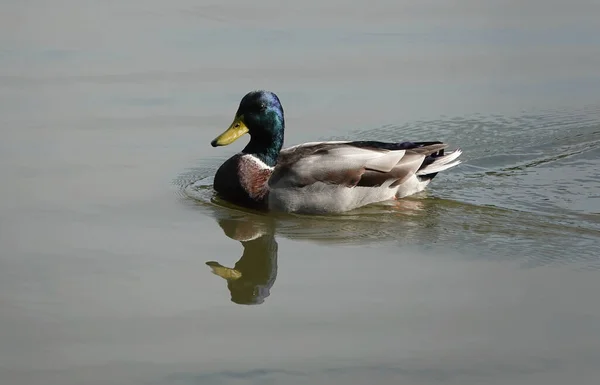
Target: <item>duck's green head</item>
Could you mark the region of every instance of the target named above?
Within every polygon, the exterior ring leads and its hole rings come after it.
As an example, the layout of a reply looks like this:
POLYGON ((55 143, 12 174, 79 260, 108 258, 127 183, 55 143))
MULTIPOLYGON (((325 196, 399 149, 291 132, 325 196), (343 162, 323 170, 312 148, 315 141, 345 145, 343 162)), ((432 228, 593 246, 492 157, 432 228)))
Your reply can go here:
POLYGON ((244 96, 241 101, 233 121, 228 129, 210 143, 214 147, 228 145, 247 133, 250 135, 251 139, 249 143, 243 151, 245 153, 251 153, 267 160, 267 164, 274 163, 283 143, 284 129, 284 113, 280 100, 274 93, 267 91, 252 91, 244 96))

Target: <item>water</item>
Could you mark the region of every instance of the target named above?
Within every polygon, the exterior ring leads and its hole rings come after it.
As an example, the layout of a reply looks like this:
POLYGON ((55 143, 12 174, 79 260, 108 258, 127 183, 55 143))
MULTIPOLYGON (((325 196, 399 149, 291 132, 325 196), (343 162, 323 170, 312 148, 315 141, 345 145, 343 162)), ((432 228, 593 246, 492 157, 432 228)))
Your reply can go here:
POLYGON ((0 384, 398 384, 596 384, 600 375, 600 280, 600 44, 596 2, 423 2, 261 2, 155 1, 56 1, 0 2, 0 238, 0 384), (394 203, 375 205, 338 216, 257 215, 216 199, 209 184, 219 164, 243 147, 245 141, 214 150, 208 143, 230 123, 242 95, 255 88, 268 88, 280 95, 287 115, 286 145, 321 139, 443 140, 464 150, 464 164, 437 177, 426 193, 394 203))

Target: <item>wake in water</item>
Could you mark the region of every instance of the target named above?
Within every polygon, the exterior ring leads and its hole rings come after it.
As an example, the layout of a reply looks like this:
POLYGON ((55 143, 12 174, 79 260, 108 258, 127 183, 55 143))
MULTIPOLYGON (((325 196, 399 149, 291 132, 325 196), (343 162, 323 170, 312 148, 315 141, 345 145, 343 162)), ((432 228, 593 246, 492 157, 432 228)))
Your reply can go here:
MULTIPOLYGON (((287 238, 332 243, 347 243, 396 242, 401 244, 469 251, 469 245, 474 242, 487 244, 497 258, 521 259, 525 267, 567 262, 581 264, 588 268, 600 268, 600 194, 600 113, 587 111, 529 115, 514 118, 482 117, 411 123, 404 126, 390 126, 351 135, 386 140, 397 139, 399 131, 406 138, 418 140, 420 131, 459 142, 466 153, 464 166, 451 173, 437 176, 444 182, 430 187, 427 193, 393 202, 372 205, 340 215, 310 216, 271 213, 266 215, 276 218, 276 233, 287 238), (573 250, 573 246, 577 251, 566 256, 562 250, 573 250)), ((202 166, 181 176, 178 181, 180 196, 211 215, 226 215, 223 210, 248 215, 248 220, 255 220, 259 214, 225 202, 216 197, 212 185, 212 178, 221 160, 213 159, 213 164, 202 166)))

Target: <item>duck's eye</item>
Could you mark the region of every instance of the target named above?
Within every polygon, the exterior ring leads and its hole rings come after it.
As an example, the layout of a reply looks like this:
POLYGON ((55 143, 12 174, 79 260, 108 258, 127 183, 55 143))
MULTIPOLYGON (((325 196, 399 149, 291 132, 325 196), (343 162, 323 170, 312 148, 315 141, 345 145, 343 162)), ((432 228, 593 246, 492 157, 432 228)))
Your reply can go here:
POLYGON ((260 111, 262 111, 266 110, 266 105, 265 103, 261 103, 259 107, 260 109, 260 111))

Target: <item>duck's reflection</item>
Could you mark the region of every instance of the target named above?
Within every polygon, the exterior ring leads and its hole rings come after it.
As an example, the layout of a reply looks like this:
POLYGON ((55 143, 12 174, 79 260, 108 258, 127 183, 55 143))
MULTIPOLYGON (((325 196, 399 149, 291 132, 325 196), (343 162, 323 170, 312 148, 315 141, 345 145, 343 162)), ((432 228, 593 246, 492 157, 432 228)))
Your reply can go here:
POLYGON ((277 257, 278 245, 275 239, 275 229, 274 222, 268 218, 242 216, 237 218, 217 219, 218 223, 228 237, 241 242, 243 249, 243 253, 241 257, 235 264, 233 268, 226 267, 215 261, 205 262, 211 268, 213 273, 225 279, 231 295, 231 301, 238 304, 250 305, 261 304, 270 294, 270 290, 275 281, 277 273, 277 257))
POLYGON ((439 239, 441 227, 437 225, 439 217, 435 202, 422 199, 392 201, 375 207, 367 207, 352 213, 332 216, 299 216, 280 214, 251 212, 223 202, 205 204, 201 205, 217 222, 227 237, 240 242, 243 248, 242 255, 232 268, 215 261, 206 262, 214 274, 224 279, 230 292, 232 302, 245 305, 256 305, 264 303, 277 277, 278 245, 275 236, 296 240, 327 244, 363 244, 395 240, 403 244, 420 243, 434 243, 439 239))

